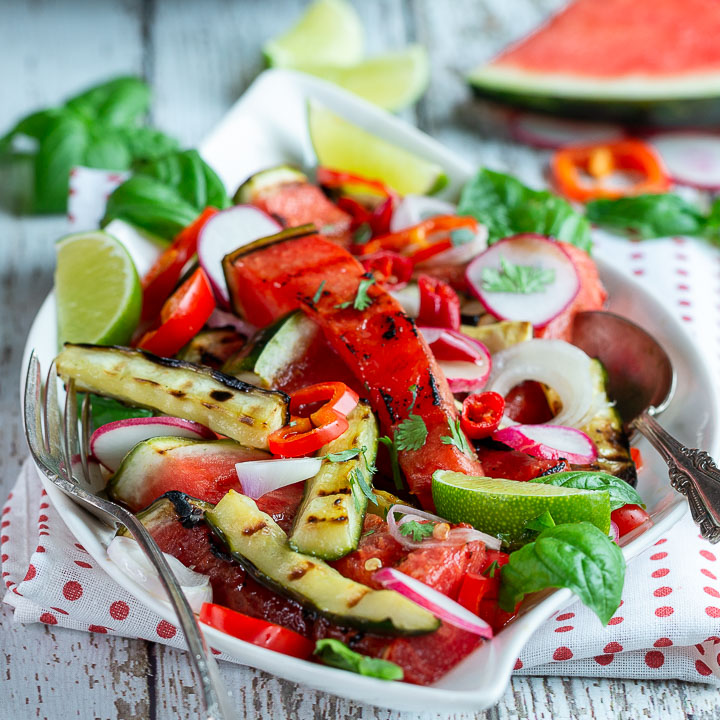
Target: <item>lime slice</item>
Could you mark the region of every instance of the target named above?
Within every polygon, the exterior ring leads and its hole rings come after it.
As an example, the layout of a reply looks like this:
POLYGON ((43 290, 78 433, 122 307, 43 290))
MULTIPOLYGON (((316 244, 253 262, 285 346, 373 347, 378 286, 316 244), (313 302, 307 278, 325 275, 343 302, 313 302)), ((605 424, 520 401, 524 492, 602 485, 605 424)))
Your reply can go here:
POLYGON ((364 54, 364 31, 358 15, 352 5, 345 0, 316 0, 307 9, 298 22, 284 34, 267 42, 263 49, 264 55, 269 66, 298 68, 298 66, 311 64, 324 65, 352 65, 361 61, 364 54))
POLYGON ((139 321, 142 302, 142 292, 139 278, 132 260, 120 242, 105 232, 95 231, 72 234, 64 237, 56 243, 57 262, 55 281, 59 342, 77 342, 97 344, 123 344, 128 342, 139 321))
POLYGON ((607 534, 610 526, 610 500, 608 491, 594 491, 493 478, 469 476, 461 473, 439 470, 434 473, 432 483, 433 498, 438 514, 453 522, 468 522, 478 529, 491 535, 499 537, 511 545, 519 540, 526 524, 546 511, 550 512, 556 524, 588 521, 607 534))
POLYGON ((401 194, 430 194, 438 191, 447 184, 447 177, 440 166, 373 135, 335 114, 319 103, 310 100, 309 107, 309 133, 319 164, 328 168, 357 174, 370 179, 380 180, 401 194))
POLYGON ((297 68, 330 81, 386 109, 393 111, 403 108, 416 102, 426 90, 429 80, 429 63, 426 51, 423 47, 416 45, 401 51, 380 56, 367 60, 351 67, 309 65, 297 68))

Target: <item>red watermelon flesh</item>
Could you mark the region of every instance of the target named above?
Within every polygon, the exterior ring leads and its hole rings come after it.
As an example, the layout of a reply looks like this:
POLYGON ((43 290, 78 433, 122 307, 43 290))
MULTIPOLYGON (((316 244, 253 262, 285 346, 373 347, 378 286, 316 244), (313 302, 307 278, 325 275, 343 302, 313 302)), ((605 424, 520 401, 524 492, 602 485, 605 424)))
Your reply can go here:
POLYGON ((506 50, 490 63, 490 67, 527 70, 533 72, 615 79, 625 76, 667 77, 673 75, 716 73, 720 70, 720 4, 715 0, 576 0, 533 34, 506 50))

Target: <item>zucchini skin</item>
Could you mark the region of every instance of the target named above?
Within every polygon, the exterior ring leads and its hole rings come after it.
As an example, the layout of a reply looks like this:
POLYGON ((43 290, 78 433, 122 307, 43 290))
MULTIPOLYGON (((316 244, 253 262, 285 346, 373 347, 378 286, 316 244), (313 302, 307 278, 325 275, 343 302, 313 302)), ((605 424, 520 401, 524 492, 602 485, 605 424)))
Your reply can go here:
POLYGON ((232 328, 208 328, 201 331, 177 354, 177 358, 186 362, 208 366, 214 369, 222 370, 222 365, 234 354, 238 352, 245 343, 245 338, 232 328))
POLYGON ((435 631, 441 625, 433 615, 394 591, 375 590, 347 578, 321 560, 292 550, 288 545, 286 535, 270 516, 260 511, 252 499, 230 490, 216 506, 205 514, 205 520, 231 556, 257 581, 275 591, 298 602, 310 611, 323 616, 335 624, 344 627, 354 627, 377 634, 408 635, 426 634, 435 631))
POLYGON ((129 404, 197 421, 224 435, 250 447, 267 449, 267 435, 289 422, 288 404, 289 398, 285 393, 259 388, 216 370, 172 358, 162 358, 145 351, 119 346, 100 346, 81 344, 66 344, 56 359, 57 373, 64 378, 74 378, 78 391, 108 396, 129 404))
POLYGON ((372 488, 372 475, 366 463, 373 465, 376 457, 378 432, 376 420, 369 405, 362 401, 348 416, 349 428, 343 435, 321 448, 319 454, 323 456, 352 448, 366 448, 365 453, 346 461, 334 462, 326 459, 317 475, 306 481, 304 498, 295 517, 289 543, 294 550, 329 561, 337 560, 357 548, 369 500, 351 480, 351 473, 360 472, 368 486, 372 488))
MULTIPOLYGON (((205 512, 212 509, 213 505, 178 491, 169 491, 157 499, 149 506, 136 514, 137 519, 151 531, 156 524, 165 522, 169 520, 180 522, 186 528, 191 528, 202 522, 205 512)), ((119 529, 118 534, 125 536, 132 537, 131 533, 124 526, 119 529)))

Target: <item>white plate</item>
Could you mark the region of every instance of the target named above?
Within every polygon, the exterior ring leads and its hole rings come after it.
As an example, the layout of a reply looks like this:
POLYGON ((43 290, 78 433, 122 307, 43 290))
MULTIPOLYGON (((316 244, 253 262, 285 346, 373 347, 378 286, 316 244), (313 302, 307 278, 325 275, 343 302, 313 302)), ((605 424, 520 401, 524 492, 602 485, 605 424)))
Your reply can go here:
MULTIPOLYGON (((311 96, 366 129, 444 166, 451 182, 442 195, 452 199, 475 170, 433 140, 394 117, 325 82, 281 69, 264 72, 202 145, 201 152, 232 190, 252 172, 287 161, 311 168, 315 162, 306 127, 306 102, 311 96)), ((568 590, 555 591, 527 611, 491 641, 483 645, 434 686, 423 687, 368 678, 274 653, 208 628, 204 629, 211 645, 237 658, 240 662, 337 695, 394 709, 443 712, 483 709, 496 703, 505 689, 519 653, 534 632, 546 619, 575 599, 568 590)), ((610 295, 609 310, 633 319, 659 340, 671 356, 678 378, 675 399, 661 418, 667 429, 687 444, 716 451, 718 444, 718 425, 711 395, 706 389, 713 386, 707 367, 683 330, 661 305, 639 286, 602 262, 598 265, 610 295)), ((641 444, 647 467, 640 473, 639 489, 653 518, 655 525, 622 549, 627 560, 634 558, 664 534, 687 512, 684 499, 669 487, 665 465, 656 453, 641 444)), ((107 528, 68 499, 41 475, 46 489, 71 531, 107 573, 148 607, 171 622, 177 621, 170 607, 130 582, 106 557, 105 549, 110 538, 107 528)), ((55 353, 56 341, 54 297, 49 295, 33 323, 25 350, 25 367, 32 347, 38 352, 42 364, 46 369, 55 353)))

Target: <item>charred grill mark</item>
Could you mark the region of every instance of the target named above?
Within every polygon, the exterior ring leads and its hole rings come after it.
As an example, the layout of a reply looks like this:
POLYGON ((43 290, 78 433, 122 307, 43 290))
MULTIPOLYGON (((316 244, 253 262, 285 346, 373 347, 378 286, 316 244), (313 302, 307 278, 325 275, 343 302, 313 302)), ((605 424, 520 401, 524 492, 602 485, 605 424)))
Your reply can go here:
POLYGON ((208 535, 208 540, 211 553, 216 557, 226 562, 233 563, 233 557, 222 549, 219 544, 219 540, 214 534, 210 533, 208 535))
POLYGON ((191 528, 201 522, 204 516, 204 512, 203 508, 192 502, 188 495, 179 491, 169 491, 162 496, 170 501, 174 508, 180 522, 185 528, 191 528))
POLYGON ((316 493, 318 497, 325 497, 338 494, 351 494, 351 489, 344 487, 337 490, 320 490, 316 493))
POLYGON ((366 353, 363 354, 363 359, 366 361, 370 360, 372 356, 370 354, 366 353))
POLYGON ((176 389, 172 389, 168 392, 173 396, 179 398, 183 398, 187 395, 184 391, 176 389))
POLYGON ((372 591, 369 587, 361 592, 353 598, 349 599, 347 602, 347 607, 352 608, 356 606, 362 599, 367 593, 372 592, 372 591))
POLYGON ((210 397, 219 402, 225 402, 233 397, 233 393, 228 391, 220 390, 214 390, 210 392, 210 397))
POLYGON ((151 385, 155 386, 159 386, 160 384, 158 382, 145 378, 134 377, 133 379, 137 382, 139 383, 151 385))
POLYGON ((347 523, 348 521, 348 517, 346 516, 339 516, 331 518, 330 517, 330 522, 341 524, 347 523))
POLYGON ((251 536, 260 531, 266 527, 266 521, 262 521, 255 525, 255 526, 243 528, 242 533, 246 536, 251 536))
POLYGON ((541 473, 538 477, 543 477, 551 475, 564 470, 565 466, 565 461, 561 460, 559 463, 552 467, 541 473))
POLYGON ((387 316, 386 320, 388 324, 388 328, 382 335, 383 338, 387 340, 391 340, 396 337, 397 331, 397 327, 394 318, 391 316, 387 316))
POLYGON ((203 401, 200 403, 206 408, 210 410, 217 409, 218 407, 217 405, 203 401))
POLYGON ((429 385, 432 395, 433 401, 433 405, 438 406, 441 404, 441 398, 437 387, 437 383, 435 377, 432 372, 429 372, 429 385))
POLYGON ((303 577, 308 571, 315 567, 313 563, 307 562, 302 565, 296 567, 289 573, 288 578, 291 582, 299 579, 303 577))
POLYGON ((391 422, 395 422, 397 420, 397 416, 393 407, 393 397, 388 393, 380 389, 378 391, 380 394, 385 405, 387 411, 390 418, 391 422))
POLYGON ((239 422, 240 422, 247 425, 252 426, 254 425, 254 420, 252 417, 246 416, 242 416, 238 418, 239 422))

